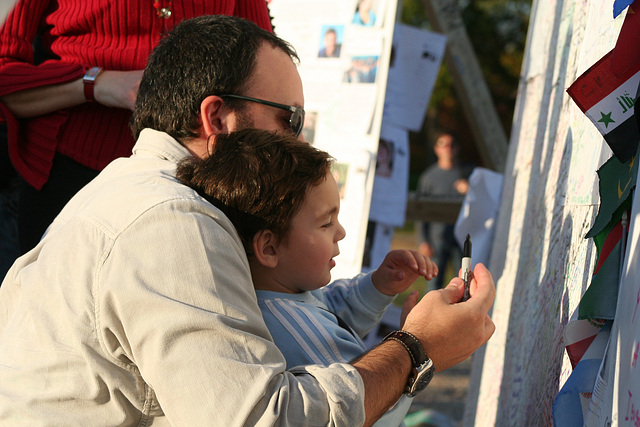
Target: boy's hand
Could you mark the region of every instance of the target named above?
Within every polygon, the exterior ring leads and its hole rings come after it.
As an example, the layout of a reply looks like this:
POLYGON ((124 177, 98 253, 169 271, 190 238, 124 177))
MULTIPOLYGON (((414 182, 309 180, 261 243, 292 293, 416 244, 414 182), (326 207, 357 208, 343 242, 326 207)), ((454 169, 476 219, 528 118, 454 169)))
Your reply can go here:
POLYGON ((427 257, 416 251, 410 250, 392 250, 387 255, 378 269, 372 273, 372 280, 375 287, 384 294, 389 295, 394 295, 404 291, 420 276, 424 276, 428 281, 434 278, 438 273, 437 265, 427 257))
POLYGON ((477 348, 488 340, 495 330, 495 325, 488 314, 495 297, 495 286, 491 273, 479 262, 474 269, 474 274, 471 283, 471 298, 465 302, 460 302, 464 292, 464 284, 461 278, 453 278, 446 288, 427 293, 409 313, 402 329, 416 336, 435 365, 437 372, 446 369, 468 358, 477 348))

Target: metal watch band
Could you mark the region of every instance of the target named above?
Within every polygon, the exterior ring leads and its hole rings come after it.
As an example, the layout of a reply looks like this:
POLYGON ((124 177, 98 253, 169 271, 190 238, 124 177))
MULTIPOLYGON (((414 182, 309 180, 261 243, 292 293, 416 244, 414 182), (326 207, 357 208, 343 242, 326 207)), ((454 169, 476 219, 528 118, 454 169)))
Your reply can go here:
POLYGON ((91 67, 85 74, 83 78, 83 82, 84 94, 86 100, 91 102, 95 101, 94 91, 95 81, 97 77, 103 70, 101 67, 91 67))
POLYGON ((384 341, 391 339, 402 344, 408 352, 412 361, 413 368, 416 368, 426 361, 428 357, 423 347, 417 338, 408 332, 399 330, 392 332, 386 336, 383 340, 384 341))

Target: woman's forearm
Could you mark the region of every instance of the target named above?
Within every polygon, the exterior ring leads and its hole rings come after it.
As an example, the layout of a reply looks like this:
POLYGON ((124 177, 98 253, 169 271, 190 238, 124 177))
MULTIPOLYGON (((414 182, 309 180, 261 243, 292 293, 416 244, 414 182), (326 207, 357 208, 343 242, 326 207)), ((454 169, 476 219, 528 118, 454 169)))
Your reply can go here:
MULTIPOLYGON (((17 118, 28 118, 46 114, 86 103, 83 80, 81 78, 70 82, 27 89, 2 96, 0 99, 17 118)), ((110 107, 118 108, 133 109, 139 84, 142 74, 142 69, 132 71, 104 71, 95 79, 94 92, 95 102, 110 107)))
POLYGON ((17 118, 29 118, 54 112, 63 109, 79 105, 85 102, 82 79, 78 79, 67 83, 37 87, 16 92, 0 97, 0 99, 17 118))

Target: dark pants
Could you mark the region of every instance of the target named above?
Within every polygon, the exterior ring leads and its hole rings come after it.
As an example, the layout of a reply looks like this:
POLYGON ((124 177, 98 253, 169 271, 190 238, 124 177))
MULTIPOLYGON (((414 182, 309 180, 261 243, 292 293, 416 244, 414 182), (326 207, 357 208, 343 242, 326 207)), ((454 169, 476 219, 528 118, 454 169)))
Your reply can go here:
POLYGON ((431 245, 434 251, 432 260, 438 266, 439 274, 432 280, 431 284, 435 289, 439 289, 446 285, 452 277, 444 277, 448 265, 451 262, 454 268, 454 278, 457 274, 461 266, 461 250, 454 236, 454 225, 448 224, 432 223, 423 225, 423 239, 431 245))
POLYGON ((21 184, 18 212, 18 226, 20 251, 23 255, 37 245, 47 228, 66 204, 77 192, 100 173, 83 165, 66 156, 56 153, 49 179, 41 190, 37 190, 25 182, 21 184))

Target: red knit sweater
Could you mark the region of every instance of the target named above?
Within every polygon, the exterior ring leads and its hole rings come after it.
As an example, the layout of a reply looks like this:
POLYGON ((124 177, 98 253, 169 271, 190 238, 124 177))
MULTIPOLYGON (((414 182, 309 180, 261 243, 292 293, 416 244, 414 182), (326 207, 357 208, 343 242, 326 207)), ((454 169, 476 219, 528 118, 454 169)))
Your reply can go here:
MULTIPOLYGON (((272 30, 265 0, 20 0, 0 30, 0 96, 26 89, 72 81, 82 77, 89 67, 100 66, 107 70, 127 71, 143 69, 150 53, 162 35, 182 20, 206 14, 234 15, 252 20, 265 29, 272 30), (32 43, 37 32, 41 35, 44 45, 60 58, 34 67, 32 43), (172 13, 169 19, 157 16, 157 7, 170 7, 172 13)), ((47 182, 55 151, 59 152, 93 169, 100 170, 117 157, 129 156, 134 143, 128 124, 131 114, 129 110, 104 107, 100 104, 90 103, 30 119, 17 120, 0 101, 0 115, 8 124, 10 157, 17 171, 35 188, 39 189, 47 182)))

